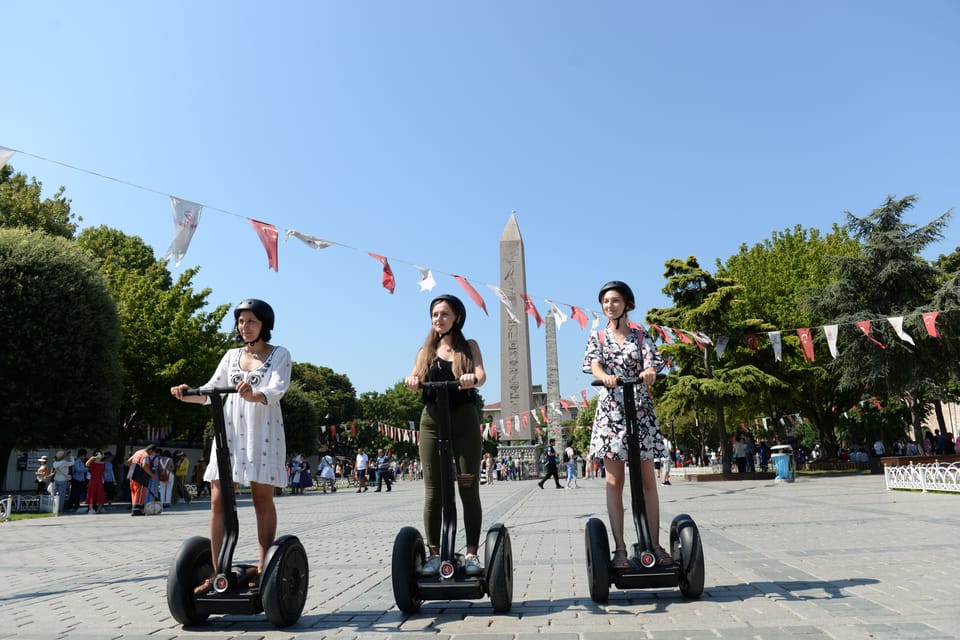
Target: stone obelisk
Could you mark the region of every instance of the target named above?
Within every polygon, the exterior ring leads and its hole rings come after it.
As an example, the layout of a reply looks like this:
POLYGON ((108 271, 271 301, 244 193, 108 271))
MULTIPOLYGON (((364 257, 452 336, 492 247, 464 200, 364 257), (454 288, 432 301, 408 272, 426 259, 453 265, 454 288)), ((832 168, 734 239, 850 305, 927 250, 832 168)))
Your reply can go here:
MULTIPOLYGON (((531 362, 527 316, 524 312, 525 304, 518 292, 526 295, 524 254, 522 237, 513 211, 501 237, 500 246, 500 288, 510 301, 520 322, 513 322, 505 310, 501 309, 501 417, 505 424, 508 419, 518 422, 514 418, 532 409, 531 362)), ((510 435, 502 434, 501 439, 530 441, 532 420, 528 418, 526 427, 522 424, 514 424, 510 435)))
POLYGON ((558 443, 562 443, 562 428, 560 408, 560 388, 556 328, 556 319, 552 309, 545 314, 546 358, 546 370, 547 388, 546 392, 547 410, 547 435, 556 439, 558 443))

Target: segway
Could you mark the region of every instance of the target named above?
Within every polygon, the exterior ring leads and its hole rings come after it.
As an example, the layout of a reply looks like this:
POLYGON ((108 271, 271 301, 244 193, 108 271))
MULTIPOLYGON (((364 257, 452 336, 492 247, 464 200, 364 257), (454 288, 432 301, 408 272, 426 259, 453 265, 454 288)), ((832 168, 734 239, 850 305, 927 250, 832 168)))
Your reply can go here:
POLYGON ((487 532, 484 545, 485 558, 482 573, 477 576, 466 576, 462 555, 455 552, 457 521, 455 494, 458 473, 450 439, 450 413, 448 389, 458 387, 458 381, 440 381, 436 382, 421 382, 421 387, 437 389, 439 415, 438 428, 438 445, 440 456, 440 480, 442 511, 442 528, 440 550, 440 568, 437 576, 421 576, 419 572, 426 559, 426 549, 423 538, 415 527, 403 527, 395 538, 392 557, 392 586, 397 607, 406 614, 416 614, 424 600, 480 599, 489 594, 494 611, 499 613, 508 612, 512 607, 513 569, 511 543, 507 528, 501 523, 494 524, 487 532))
POLYGON ((223 542, 214 570, 210 538, 197 536, 187 539, 181 546, 169 570, 167 582, 167 602, 171 615, 185 627, 202 623, 212 614, 266 614, 267 619, 277 627, 287 627, 298 620, 304 608, 308 587, 308 562, 304 548, 297 537, 290 535, 279 536, 267 551, 258 586, 248 586, 247 571, 257 565, 233 564, 233 556, 239 533, 239 525, 231 464, 224 423, 222 394, 233 393, 236 389, 204 387, 184 391, 183 395, 208 395, 213 407, 214 432, 225 523, 223 542), (193 591, 211 575, 215 575, 213 588, 198 595, 193 591))
MULTIPOLYGON (((639 436, 636 421, 635 384, 642 383, 638 378, 618 378, 618 385, 623 387, 629 474, 633 516, 639 542, 633 546, 633 555, 628 558, 629 568, 615 568, 612 563, 607 532, 604 522, 597 518, 592 518, 586 523, 585 540, 590 597, 596 602, 602 603, 608 600, 610 585, 623 589, 678 587, 685 598, 697 598, 702 594, 704 583, 704 559, 699 531, 693 519, 687 514, 676 515, 670 526, 670 552, 674 561, 669 565, 659 565, 653 551, 643 493, 641 473, 639 436)), ((602 386, 602 381, 595 380, 593 386, 602 386)))

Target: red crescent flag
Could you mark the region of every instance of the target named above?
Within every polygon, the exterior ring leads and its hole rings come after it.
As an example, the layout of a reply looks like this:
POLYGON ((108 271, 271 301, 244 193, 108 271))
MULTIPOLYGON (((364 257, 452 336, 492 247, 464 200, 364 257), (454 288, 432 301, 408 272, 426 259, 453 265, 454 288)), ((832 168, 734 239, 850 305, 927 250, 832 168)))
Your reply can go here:
POLYGON ((874 338, 870 336, 871 321, 867 320, 855 322, 856 326, 861 329, 861 330, 869 340, 881 348, 885 350, 885 346, 874 338))
POLYGON ((585 389, 583 389, 582 391, 581 389, 581 394, 585 407, 589 404, 587 393, 585 389))
POLYGON ((797 329, 797 333, 800 338, 805 361, 811 362, 815 361, 811 332, 809 328, 803 328, 801 329, 797 329))
POLYGON ((465 278, 457 275, 453 275, 454 278, 467 293, 472 300, 483 310, 486 315, 489 315, 487 311, 485 303, 481 296, 478 293, 465 278))
POLYGON ((368 255, 381 263, 383 267, 382 280, 382 286, 389 291, 390 294, 393 294, 395 289, 395 278, 390 266, 387 257, 372 253, 368 253, 368 255))
POLYGON ((538 328, 542 325, 543 321, 532 300, 532 299, 522 292, 518 292, 518 295, 523 299, 525 307, 526 313, 534 317, 538 328))
POLYGON ((524 429, 528 428, 529 424, 529 411, 524 413, 521 416, 521 422, 522 426, 524 429))
POLYGON ((746 345, 753 350, 754 354, 758 356, 758 347, 756 334, 748 333, 743 335, 743 340, 746 345))
POLYGON ((568 410, 570 406, 570 403, 565 398, 561 397, 560 396, 559 401, 561 405, 564 410, 568 410))
POLYGON ((666 344, 672 344, 672 339, 666 331, 661 327, 655 324, 651 324, 651 328, 659 334, 663 339, 666 344))
POLYGON ((265 249, 267 253, 269 267, 276 272, 278 271, 278 233, 275 226, 267 223, 247 218, 265 249))
MULTIPOLYGON (((693 344, 693 340, 682 331, 678 329, 670 327, 672 331, 683 343, 689 344, 693 344)), ((746 335, 744 339, 746 340, 746 335)))
POLYGON ((545 405, 542 405, 539 407, 543 422, 547 422, 548 418, 547 417, 547 409, 545 405))
POLYGON ((936 327, 936 319, 939 312, 935 311, 922 314, 924 325, 929 335, 936 338, 941 337, 936 327))
POLYGON ((571 318, 577 322, 583 330, 585 329, 588 323, 588 319, 582 310, 575 306, 571 305, 566 305, 571 308, 571 318))

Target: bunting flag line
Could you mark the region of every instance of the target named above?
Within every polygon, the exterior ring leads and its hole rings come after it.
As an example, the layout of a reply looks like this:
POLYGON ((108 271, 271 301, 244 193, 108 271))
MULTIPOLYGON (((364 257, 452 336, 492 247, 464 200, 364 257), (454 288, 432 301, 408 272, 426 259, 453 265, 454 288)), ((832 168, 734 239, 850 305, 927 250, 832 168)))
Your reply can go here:
POLYGON ((174 240, 163 259, 175 258, 175 266, 179 267, 184 256, 185 256, 195 231, 199 224, 202 211, 202 205, 170 196, 175 232, 174 240))
POLYGON ((278 239, 279 235, 276 227, 271 224, 248 218, 248 220, 266 251, 268 258, 268 264, 270 269, 278 273, 278 239))
POLYGON ((936 338, 940 337, 935 324, 939 312, 933 311, 935 312, 927 312, 922 314, 923 322, 929 336, 936 338))
POLYGON ((915 342, 903 329, 903 316, 896 317, 887 318, 891 325, 893 326, 894 330, 900 339, 914 346, 915 346, 915 342))
POLYGON ((854 323, 864 334, 869 340, 881 348, 885 349, 884 345, 870 335, 871 321, 867 320, 859 321, 854 323))
POLYGON ((327 248, 333 245, 334 243, 325 240, 311 235, 305 234, 295 230, 287 229, 285 235, 285 242, 289 241, 289 238, 292 236, 297 238, 312 248, 319 250, 327 248))
POLYGON ((516 323, 520 322, 519 318, 516 315, 512 303, 504 292, 498 287, 488 284, 487 287, 497 296, 504 308, 511 322, 516 323))
POLYGON ((2 146, 0 146, 0 168, 4 167, 15 154, 15 151, 2 146))
POLYGON ((418 283, 420 291, 431 291, 437 285, 431 270, 428 268, 414 265, 421 275, 421 279, 418 283))
POLYGON ((384 256, 373 253, 368 253, 368 255, 382 264, 382 286, 391 294, 393 294, 395 289, 395 278, 387 258, 384 256))
POLYGON ((485 315, 489 316, 485 303, 483 299, 466 278, 458 275, 453 275, 454 278, 466 292, 476 305, 482 309, 485 315))
POLYGON ((822 327, 825 334, 830 352, 834 359, 838 358, 837 340, 838 336, 838 324, 833 324, 831 325, 825 325, 822 327))
POLYGON ((543 323, 543 321, 531 298, 522 292, 517 292, 524 302, 526 313, 534 318, 536 323, 536 327, 539 328, 543 323))

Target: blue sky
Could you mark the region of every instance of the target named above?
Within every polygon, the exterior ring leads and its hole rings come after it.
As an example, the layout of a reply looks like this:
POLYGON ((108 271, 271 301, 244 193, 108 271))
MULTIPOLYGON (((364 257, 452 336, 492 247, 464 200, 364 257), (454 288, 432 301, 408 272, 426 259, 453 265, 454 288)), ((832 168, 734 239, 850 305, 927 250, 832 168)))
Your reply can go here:
MULTIPOLYGON (((848 211, 863 217, 890 195, 921 198, 907 222, 922 224, 958 205, 960 5, 953 0, 760 2, 253 2, 29 2, 0 4, 6 62, 0 95, 0 145, 23 151, 10 164, 43 182, 46 195, 63 185, 84 225, 107 225, 141 237, 162 256, 174 236, 168 194, 207 206, 182 267, 201 265, 195 285, 212 288, 214 304, 264 297, 279 314, 274 341, 289 347, 295 360, 323 365, 349 376, 358 391, 384 391, 407 374, 427 330, 430 294, 418 291, 416 264, 434 269, 440 292, 465 296, 449 274, 466 276, 486 298, 490 318, 469 302, 466 334, 479 340, 490 376, 483 395, 489 403, 500 397, 499 306, 486 284, 499 284, 498 241, 513 210, 526 243, 527 290, 545 314, 544 298, 595 309, 598 286, 615 277, 633 285, 640 310, 668 304, 662 293, 664 261, 694 255, 706 267, 795 224, 826 231, 848 211), (273 273, 246 216, 344 244, 316 252, 296 240, 280 243, 279 272, 273 273), (366 252, 388 256, 399 283, 393 296, 380 287, 380 266, 366 252)), ((570 321, 558 330, 561 393, 569 398, 590 384, 580 368, 587 333, 570 321)), ((545 384, 544 332, 530 323, 533 382, 545 384)), ((960 246, 956 220, 929 258, 960 246)))

